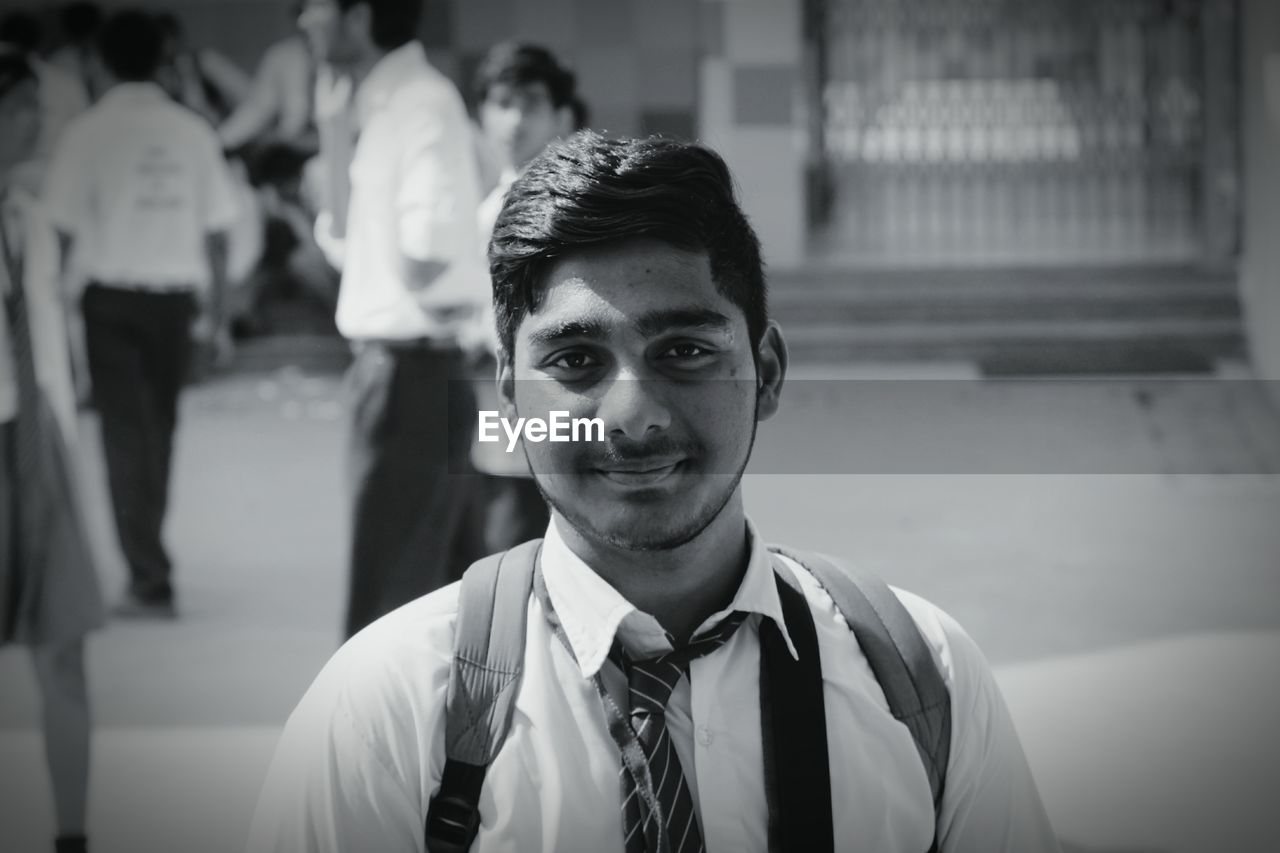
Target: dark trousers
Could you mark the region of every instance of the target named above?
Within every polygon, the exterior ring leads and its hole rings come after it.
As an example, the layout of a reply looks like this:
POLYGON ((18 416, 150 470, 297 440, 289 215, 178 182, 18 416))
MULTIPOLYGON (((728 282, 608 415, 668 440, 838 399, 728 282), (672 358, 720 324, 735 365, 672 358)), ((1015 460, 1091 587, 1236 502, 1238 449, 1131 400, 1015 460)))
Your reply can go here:
POLYGON ((482 553, 474 512, 469 512, 479 480, 468 461, 471 439, 477 423, 474 394, 463 379, 464 357, 459 350, 418 348, 361 343, 349 375, 353 419, 350 452, 350 477, 354 511, 346 634, 350 636, 385 613, 457 579, 466 567, 482 553))
POLYGON ((159 602, 172 600, 171 561, 161 539, 167 507, 174 431, 176 426, 178 397, 189 370, 192 350, 189 331, 197 305, 191 292, 166 293, 134 291, 95 284, 88 286, 82 299, 87 355, 95 405, 99 414, 108 482, 119 541, 131 574, 131 593, 144 601, 159 602))

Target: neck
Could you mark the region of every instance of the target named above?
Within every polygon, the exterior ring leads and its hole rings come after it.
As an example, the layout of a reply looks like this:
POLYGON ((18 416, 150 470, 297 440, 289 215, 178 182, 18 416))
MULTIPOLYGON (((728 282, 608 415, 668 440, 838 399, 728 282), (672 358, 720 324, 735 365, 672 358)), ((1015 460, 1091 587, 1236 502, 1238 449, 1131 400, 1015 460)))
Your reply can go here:
POLYGON ((390 51, 377 49, 362 58, 351 63, 347 69, 352 81, 353 89, 358 88, 370 74, 372 70, 390 51))
POLYGON ((652 614, 679 646, 687 643, 696 629, 709 617, 729 604, 740 586, 749 557, 749 547, 740 489, 711 523, 691 541, 670 550, 640 551, 625 549, 585 536, 561 518, 555 522, 568 547, 639 610, 652 614))

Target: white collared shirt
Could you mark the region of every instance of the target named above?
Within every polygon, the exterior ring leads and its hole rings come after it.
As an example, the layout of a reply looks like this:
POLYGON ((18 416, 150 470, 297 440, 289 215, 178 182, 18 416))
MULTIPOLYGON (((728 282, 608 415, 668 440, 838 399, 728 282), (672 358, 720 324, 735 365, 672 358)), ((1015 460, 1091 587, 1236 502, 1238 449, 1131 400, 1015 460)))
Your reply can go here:
POLYGON ((55 227, 74 236, 78 263, 86 277, 103 283, 155 289, 186 289, 206 286, 210 279, 205 239, 208 234, 229 229, 239 212, 236 191, 215 133, 204 120, 171 100, 160 87, 150 83, 127 83, 114 86, 97 103, 67 126, 54 154, 46 180, 44 204, 55 227))
MULTIPOLYGON (((325 667, 286 725, 260 800, 249 842, 250 853, 301 853, 305 851, 422 851, 424 819, 444 764, 444 706, 448 685, 458 589, 456 583, 400 608, 351 639, 325 667)), ((509 735, 488 771, 480 802, 482 822, 473 852, 603 853, 623 850, 618 753, 591 677, 601 666, 610 691, 626 689, 622 674, 605 661, 615 635, 634 653, 655 653, 669 648, 665 632, 652 616, 638 611, 568 549, 552 521, 541 558, 548 592, 574 651, 574 658, 555 637, 535 596, 530 602, 524 670, 509 735)), ((814 613, 823 665, 836 849, 915 853, 926 850, 935 830, 927 778, 909 732, 889 715, 882 691, 834 605, 809 575, 790 562, 814 613)), ((1014 729, 988 666, 971 639, 949 616, 916 596, 899 593, 935 654, 952 693, 952 751, 938 834, 942 853, 1037 853, 1058 849, 1014 729)), ((666 721, 701 818, 707 851, 766 851, 767 821, 760 724, 758 619, 750 618, 722 648, 695 661, 669 701, 666 721)), ((745 576, 730 608, 709 618, 699 632, 735 610, 782 621, 770 556, 750 523, 752 550, 745 576)))
POLYGON ((466 308, 473 314, 489 294, 477 287, 477 275, 483 275, 475 218, 479 199, 479 182, 465 106, 454 85, 428 62, 421 44, 415 40, 385 55, 355 92, 355 119, 360 132, 349 173, 351 186, 344 240, 337 241, 330 235, 331 218, 322 214, 317 223, 317 240, 342 273, 336 320, 340 332, 349 339, 451 338, 456 334, 455 321, 442 321, 429 310, 466 308), (404 259, 442 262, 449 266, 420 293, 415 294, 404 272, 404 259))

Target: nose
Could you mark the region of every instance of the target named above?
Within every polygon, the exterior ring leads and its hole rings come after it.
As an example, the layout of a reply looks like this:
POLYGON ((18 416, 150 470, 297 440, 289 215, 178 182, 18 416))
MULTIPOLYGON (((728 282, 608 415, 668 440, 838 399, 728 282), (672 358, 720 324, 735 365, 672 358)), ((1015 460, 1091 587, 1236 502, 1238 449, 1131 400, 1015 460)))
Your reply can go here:
POLYGON ((619 377, 613 381, 599 402, 596 414, 603 422, 606 433, 639 442, 649 438, 651 433, 661 433, 671 426, 671 413, 665 397, 663 385, 660 381, 638 379, 633 377, 619 377))

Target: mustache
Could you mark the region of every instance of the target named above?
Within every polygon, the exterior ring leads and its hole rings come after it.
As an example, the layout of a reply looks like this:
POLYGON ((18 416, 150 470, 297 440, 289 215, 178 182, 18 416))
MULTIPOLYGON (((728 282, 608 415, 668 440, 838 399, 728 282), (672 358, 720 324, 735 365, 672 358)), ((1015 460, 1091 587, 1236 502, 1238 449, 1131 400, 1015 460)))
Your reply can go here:
POLYGON ((588 455, 588 460, 593 467, 604 467, 611 464, 624 464, 654 459, 687 458, 699 455, 702 449, 699 443, 690 439, 681 440, 668 437, 660 437, 641 442, 637 442, 626 439, 608 439, 603 446, 592 447, 588 455))

